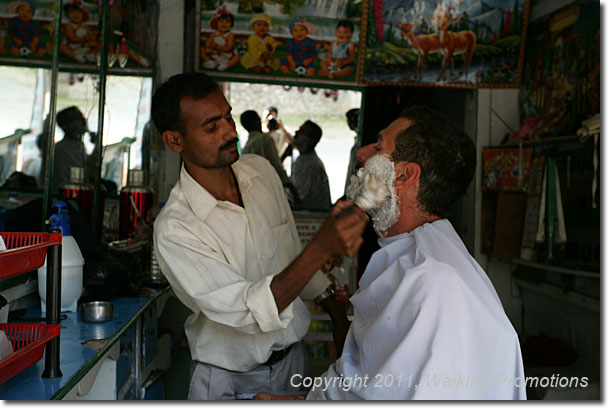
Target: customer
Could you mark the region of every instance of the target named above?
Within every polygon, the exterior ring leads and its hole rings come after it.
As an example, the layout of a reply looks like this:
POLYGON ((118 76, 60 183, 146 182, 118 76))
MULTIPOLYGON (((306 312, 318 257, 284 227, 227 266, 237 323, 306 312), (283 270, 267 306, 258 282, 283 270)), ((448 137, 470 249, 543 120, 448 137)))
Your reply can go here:
MULTIPOLYGON (((371 212, 381 247, 372 257, 355 293, 350 300, 354 307, 354 316, 342 356, 322 375, 321 384, 307 395, 307 399, 356 400, 510 400, 525 399, 524 372, 518 337, 487 275, 470 254, 446 217, 454 203, 465 193, 473 178, 476 161, 476 151, 472 140, 450 120, 426 107, 414 106, 404 110, 398 118, 378 134, 378 141, 358 150, 358 159, 366 164, 362 174, 373 175, 392 193, 383 206, 371 212)), ((358 196, 362 188, 361 178, 348 188, 348 196, 358 196)), ((299 387, 303 379, 295 375, 291 383, 299 387)), ((257 398, 272 398, 267 393, 257 398)))
POLYGON ((342 201, 336 204, 316 235, 302 251, 291 211, 276 173, 268 162, 257 156, 245 154, 240 158, 237 149, 237 135, 229 104, 215 81, 201 72, 175 75, 161 85, 153 97, 152 118, 169 149, 180 154, 183 161, 179 179, 155 222, 155 248, 161 269, 176 295, 192 312, 184 325, 193 362, 188 399, 236 399, 236 393, 261 390, 297 390, 288 386, 292 374, 307 374, 307 365, 302 340, 309 326, 311 315, 300 297, 313 298, 327 310, 334 322, 335 343, 341 348, 347 325, 345 313, 331 294, 328 280, 318 269, 334 256, 354 255, 361 242, 360 234, 366 222, 366 215, 358 209, 338 218, 342 208, 349 208, 350 201, 342 201))
POLYGON ((302 124, 295 134, 293 142, 293 146, 298 149, 300 154, 292 166, 291 177, 302 201, 303 206, 323 208, 329 208, 331 204, 329 182, 323 163, 317 155, 315 149, 322 136, 322 129, 315 123, 309 120, 302 124))

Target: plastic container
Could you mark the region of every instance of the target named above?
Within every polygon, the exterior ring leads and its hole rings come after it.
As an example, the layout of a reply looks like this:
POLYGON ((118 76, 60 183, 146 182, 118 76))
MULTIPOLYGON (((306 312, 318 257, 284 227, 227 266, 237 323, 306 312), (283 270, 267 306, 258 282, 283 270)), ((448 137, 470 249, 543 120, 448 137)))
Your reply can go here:
POLYGON ((42 266, 45 262, 46 251, 48 246, 62 244, 62 235, 59 233, 29 233, 1 232, 0 235, 3 239, 7 249, 6 251, 0 252, 0 280, 9 278, 13 276, 37 269, 42 266))
POLYGON ((0 361, 0 383, 3 383, 42 358, 44 351, 45 344, 50 340, 59 336, 61 325, 27 324, 0 324, 0 330, 4 331, 6 335, 13 345, 14 352, 0 361))
MULTIPOLYGON (((69 217, 67 212, 66 205, 63 201, 57 201, 53 204, 58 209, 58 213, 50 216, 51 228, 59 228, 62 232, 62 255, 61 278, 61 311, 77 312, 77 302, 82 293, 83 287, 83 271, 84 259, 76 242, 70 232, 69 217)), ((45 263, 38 271, 38 285, 39 295, 41 299, 41 312, 46 313, 46 258, 45 263)))

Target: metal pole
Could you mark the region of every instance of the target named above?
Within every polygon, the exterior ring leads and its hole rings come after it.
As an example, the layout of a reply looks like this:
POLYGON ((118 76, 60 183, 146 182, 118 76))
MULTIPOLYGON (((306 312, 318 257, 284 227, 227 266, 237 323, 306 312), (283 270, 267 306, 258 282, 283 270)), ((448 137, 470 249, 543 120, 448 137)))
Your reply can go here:
POLYGON ((42 225, 41 232, 47 232, 46 221, 48 213, 51 208, 52 195, 56 195, 58 193, 50 193, 51 183, 53 177, 54 155, 54 142, 56 118, 55 117, 57 98, 57 85, 58 67, 61 27, 61 23, 63 4, 63 0, 58 0, 57 16, 54 29, 53 53, 52 66, 51 93, 49 113, 49 128, 46 133, 47 137, 46 146, 47 158, 44 171, 43 210, 42 208, 42 225))
POLYGON ((107 15, 108 9, 107 0, 102 0, 101 39, 102 43, 100 59, 100 68, 98 110, 98 124, 96 146, 96 172, 94 180, 94 201, 93 224, 94 238, 101 238, 102 225, 103 221, 100 217, 99 208, 102 206, 101 201, 102 196, 100 192, 101 172, 103 147, 102 143, 104 126, 105 97, 106 89, 107 61, 109 42, 109 37, 107 31, 107 15))
MULTIPOLYGON (((56 325, 60 323, 61 307, 61 277, 62 255, 62 245, 52 245, 47 250, 47 269, 46 292, 46 321, 47 325, 56 325)), ((43 378, 54 378, 63 376, 60 369, 60 335, 46 343, 45 350, 45 368, 42 375, 43 378)))

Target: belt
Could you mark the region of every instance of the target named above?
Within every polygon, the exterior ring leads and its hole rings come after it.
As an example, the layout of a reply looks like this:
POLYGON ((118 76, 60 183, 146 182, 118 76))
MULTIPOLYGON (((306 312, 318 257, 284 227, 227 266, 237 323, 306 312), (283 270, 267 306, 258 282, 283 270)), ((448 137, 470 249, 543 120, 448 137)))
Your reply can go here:
POLYGON ((292 345, 289 346, 283 349, 275 351, 272 351, 272 353, 268 360, 263 364, 271 366, 279 362, 285 358, 288 354, 292 346, 292 345))

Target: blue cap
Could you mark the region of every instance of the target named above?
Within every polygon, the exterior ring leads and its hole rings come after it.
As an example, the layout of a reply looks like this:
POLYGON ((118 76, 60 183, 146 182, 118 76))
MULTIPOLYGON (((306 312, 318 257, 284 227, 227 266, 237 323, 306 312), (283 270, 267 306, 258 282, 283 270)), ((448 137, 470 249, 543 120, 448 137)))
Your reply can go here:
POLYGON ((68 213, 67 204, 63 201, 57 201, 52 205, 59 210, 57 213, 52 215, 49 217, 50 225, 50 229, 57 229, 61 230, 63 236, 71 236, 69 215, 68 213))

